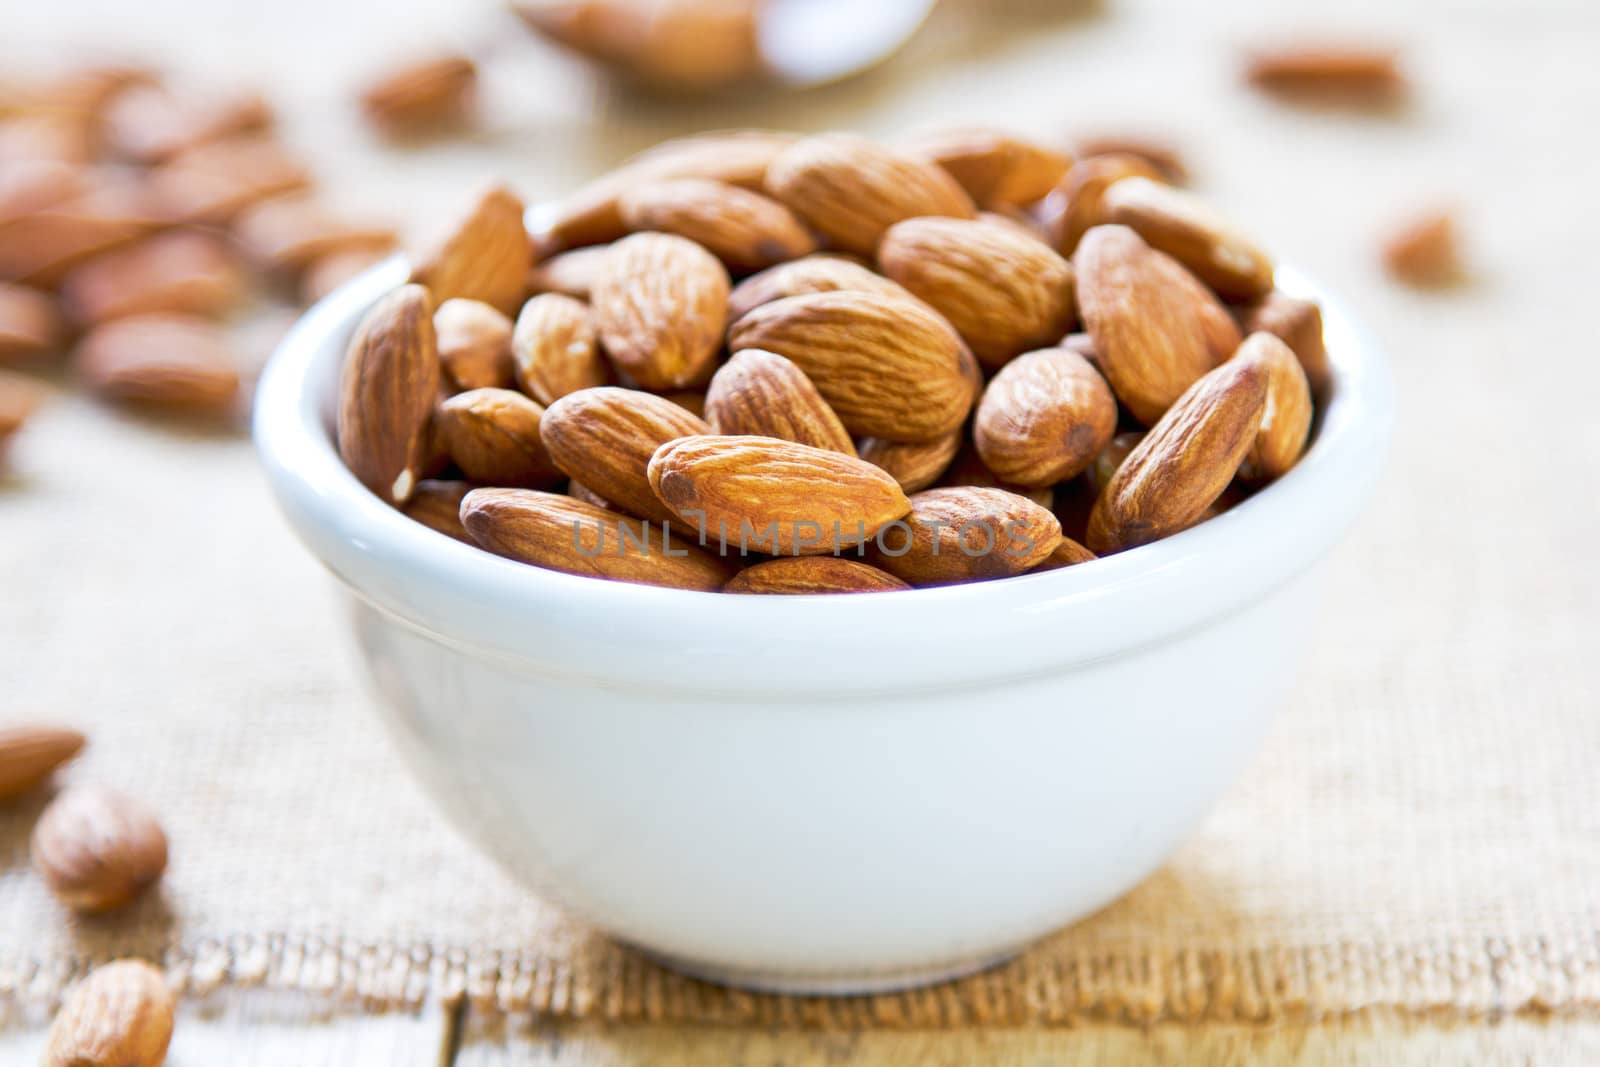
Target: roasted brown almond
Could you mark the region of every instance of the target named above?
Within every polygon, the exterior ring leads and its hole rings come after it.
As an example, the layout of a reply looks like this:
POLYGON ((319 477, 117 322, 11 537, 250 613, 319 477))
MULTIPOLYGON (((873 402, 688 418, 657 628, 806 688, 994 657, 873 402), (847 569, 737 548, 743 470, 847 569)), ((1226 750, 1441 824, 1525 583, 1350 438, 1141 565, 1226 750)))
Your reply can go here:
POLYGON ((787 208, 766 196, 728 184, 707 179, 683 178, 644 184, 623 194, 619 203, 625 224, 633 231, 658 231, 686 237, 710 251, 734 274, 746 274, 814 252, 815 240, 787 208))
POLYGON ((91 189, 93 172, 85 168, 52 160, 37 160, 9 164, 0 171, 0 227, 26 215, 80 198, 91 189))
POLYGON ((1085 471, 1084 476, 1096 498, 1110 482, 1116 471, 1146 434, 1143 430, 1115 434, 1085 471))
MULTIPOLYGON (((38 786, 60 766, 78 754, 87 742, 84 735, 75 730, 45 725, 21 725, 0 728, 0 801, 9 800, 38 786)), ((0 419, 3 419, 4 400, 0 398, 0 419)), ((4 438, 4 425, 0 422, 0 439, 4 438)), ((0 381, 0 392, 5 387, 0 381)))
POLYGON ((963 444, 964 432, 960 427, 942 436, 923 442, 896 442, 874 437, 864 438, 856 445, 860 457, 882 468, 895 478, 905 493, 912 494, 935 484, 948 468, 963 444))
POLYGON ((418 482, 403 510, 407 516, 437 532, 468 544, 474 544, 462 525, 460 517, 461 500, 474 488, 470 482, 447 480, 425 479, 418 482))
POLYGON ((758 349, 741 350, 712 377, 705 399, 705 417, 713 433, 725 435, 752 435, 774 437, 855 456, 854 443, 837 415, 803 371, 786 357, 758 349))
POLYGON ((320 202, 309 196, 287 196, 270 199, 244 211, 233 223, 233 233, 255 261, 270 270, 292 275, 305 269, 318 259, 342 251, 357 249, 386 253, 396 247, 397 236, 392 228, 348 222, 333 216, 320 202))
POLYGON ((1290 44, 1257 50, 1247 60, 1245 74, 1248 81, 1257 88, 1291 99, 1322 103, 1346 103, 1358 105, 1386 105, 1396 103, 1407 91, 1407 80, 1400 66, 1398 50, 1390 47, 1355 44, 1290 44))
POLYGON ((53 351, 61 341, 62 326, 55 302, 45 293, 29 287, 0 283, 0 364, 30 359, 53 351))
POLYGON ((1030 489, 1005 482, 986 467, 970 440, 963 440, 956 456, 937 483, 938 487, 968 487, 997 488, 1023 497, 1044 508, 1051 508, 1055 499, 1051 488, 1030 489))
POLYGON ((457 389, 506 388, 513 382, 512 342, 513 324, 509 318, 493 307, 480 301, 458 298, 442 302, 433 315, 438 353, 446 376, 457 389))
POLYGON ((910 514, 880 534, 868 556, 873 563, 912 585, 925 586, 1003 578, 1028 571, 1049 557, 1062 538, 1059 522, 1050 511, 1025 498, 997 488, 953 487, 928 490, 912 495, 910 514))
POLYGON ((1117 404, 1102 376, 1079 354, 1056 347, 1022 355, 996 372, 979 402, 973 428, 975 446, 984 463, 999 479, 1029 488, 1043 488, 1076 476, 1090 465, 1116 432, 1117 404))
POLYGON ((1099 558, 1084 546, 1069 538, 1063 537, 1060 543, 1045 560, 1032 569, 1035 573, 1060 569, 1092 561, 1099 558))
POLYGON ((35 825, 31 840, 32 863, 51 891, 72 909, 85 912, 101 912, 123 908, 160 877, 167 864, 167 839, 154 815, 143 803, 105 787, 88 785, 68 787, 48 805, 35 825))
POLYGON ((533 28, 553 41, 648 87, 669 92, 701 92, 726 87, 757 72, 762 62, 757 40, 757 5, 747 0, 696 0, 690 3, 641 4, 628 0, 552 3, 547 0, 512 0, 511 8, 533 28))
POLYGON ((547 293, 559 294, 586 302, 590 299, 595 282, 603 275, 610 245, 602 245, 580 248, 558 254, 534 265, 528 274, 527 289, 529 297, 547 293))
POLYGON ((408 134, 464 123, 471 113, 477 81, 477 65, 471 58, 459 54, 446 54, 407 62, 376 77, 362 88, 359 99, 362 110, 369 121, 387 134, 408 134))
POLYGON ((1281 476, 1293 467, 1305 449, 1314 412, 1310 386, 1295 353, 1282 341, 1270 333, 1256 333, 1246 338, 1232 359, 1257 361, 1266 369, 1268 382, 1265 404, 1256 441, 1240 468, 1240 476, 1252 481, 1268 481, 1281 476))
POLYGON ((996 130, 980 128, 948 131, 924 137, 912 143, 912 150, 938 164, 955 178, 975 203, 988 208, 1031 204, 1043 198, 1065 177, 1071 164, 1070 157, 1052 149, 996 130))
POLYGON ((702 420, 666 398, 615 386, 573 391, 551 404, 541 420, 541 437, 551 459, 564 472, 628 513, 659 522, 674 518, 673 512, 661 503, 652 490, 647 472, 650 460, 661 445, 677 438, 711 433, 709 426, 702 420))
POLYGON ((611 359, 645 388, 664 390, 688 386, 709 369, 717 355, 726 321, 729 278, 723 265, 702 247, 684 238, 662 233, 639 233, 613 244, 604 272, 592 293, 593 322, 611 359))
POLYGON ((155 229, 160 221, 146 192, 118 181, 92 189, 83 196, 56 204, 0 224, 0 281, 16 282, 27 286, 54 289, 73 268, 93 257, 129 243, 155 229))
POLYGON ((781 354, 802 368, 851 433, 903 441, 927 440, 944 435, 961 424, 973 403, 973 387, 962 366, 962 341, 946 321, 917 300, 850 290, 792 296, 761 305, 736 322, 729 333, 732 351, 756 348, 781 354))
POLYGON ((1063 255, 1073 255, 1084 234, 1104 221, 1103 196, 1110 186, 1129 177, 1160 178, 1159 173, 1146 161, 1135 156, 1120 154, 1090 157, 1076 163, 1061 186, 1051 195, 1046 204, 1045 213, 1049 218, 1055 246, 1063 255))
POLYGON ((144 960, 120 959, 101 965, 75 986, 52 1022, 41 1064, 45 1067, 159 1067, 164 1062, 174 1027, 174 997, 161 972, 144 960))
POLYGON ((247 283, 237 261, 220 240, 206 233, 178 231, 151 236, 127 248, 101 255, 74 270, 63 283, 62 293, 78 322, 94 324, 125 316, 152 313, 179 313, 208 317, 221 315, 242 301, 247 283))
POLYGON ((851 290, 903 297, 911 296, 903 287, 848 258, 828 253, 803 257, 768 269, 743 280, 732 291, 729 298, 729 321, 736 322, 756 307, 786 297, 821 292, 851 290))
POLYGON ((89 163, 94 153, 94 125, 92 116, 80 111, 65 110, 61 111, 46 111, 7 118, 0 113, 0 166, 7 167, 20 163, 55 162, 78 166, 89 163))
POLYGON ((879 248, 879 262, 885 274, 944 315, 986 367, 998 367, 1023 352, 1054 342, 1069 330, 1073 317, 1073 274, 1068 262, 1036 238, 1016 232, 1012 227, 982 220, 915 218, 890 227, 879 248))
POLYGON ((576 299, 556 293, 547 293, 530 298, 519 313, 511 343, 515 377, 522 390, 548 406, 571 392, 606 385, 610 376, 587 305, 576 299))
POLYGON ((1075 258, 1078 298, 1098 359, 1098 365, 1123 405, 1141 422, 1151 425, 1199 377, 1233 352, 1239 341, 1237 328, 1218 300, 1172 258, 1150 248, 1134 231, 1121 225, 1096 226, 1086 235, 1075 258))
POLYGON ((744 551, 760 551, 775 555, 823 555, 864 542, 908 509, 907 499, 893 478, 876 466, 849 455, 765 436, 691 436, 661 446, 647 469, 652 489, 664 504, 703 535, 744 551))
POLYGON ((1181 153, 1176 146, 1164 139, 1140 133, 1103 133, 1079 138, 1072 147, 1080 160, 1109 155, 1131 156, 1147 164, 1156 171, 1161 180, 1174 185, 1183 185, 1189 180, 1189 169, 1181 153))
POLYGON ((145 164, 162 162, 202 145, 266 130, 275 122, 272 109, 264 98, 254 93, 196 94, 182 98, 158 86, 136 88, 115 97, 105 116, 106 137, 115 152, 145 164))
POLYGON ((738 572, 723 589, 728 593, 782 595, 846 594, 897 591, 911 588, 905 582, 880 569, 858 561, 827 556, 807 556, 778 558, 755 564, 738 572))
POLYGON ((561 494, 519 489, 476 489, 463 498, 461 514, 464 527, 477 545, 498 555, 533 565, 583 576, 701 591, 719 591, 731 576, 733 568, 718 557, 695 546, 696 534, 675 524, 669 527, 632 518, 561 494))
POLYGON ((872 256, 885 232, 898 221, 919 216, 975 217, 973 201, 949 173, 930 160, 884 147, 854 134, 830 133, 804 138, 778 155, 769 166, 766 182, 768 190, 833 247, 864 256, 872 256))
POLYGON ((495 183, 480 189, 460 216, 432 239, 415 258, 411 281, 427 286, 437 300, 460 298, 480 300, 511 316, 516 313, 522 302, 527 272, 533 260, 532 243, 524 224, 525 205, 519 196, 504 184, 495 183))
POLYGON ((1111 185, 1101 198, 1104 221, 1126 225, 1139 234, 1150 247, 1169 255, 1225 299, 1243 301, 1261 297, 1273 288, 1273 264, 1267 255, 1199 197, 1147 178, 1131 177, 1111 185))
POLYGON ((311 174, 303 162, 271 138, 241 138, 205 144, 185 152, 149 173, 148 181, 152 194, 172 221, 191 224, 220 225, 228 223, 242 211, 266 199, 306 189, 311 185, 311 174))
POLYGON ((1261 361, 1247 358, 1231 360, 1200 378, 1184 392, 1123 461, 1096 502, 1089 523, 1086 547, 1100 555, 1132 548, 1175 534, 1198 522, 1228 486, 1256 442, 1268 393, 1269 371, 1261 361))
POLYGON ((364 318, 350 344, 341 375, 337 433, 341 453, 352 472, 374 493, 393 504, 404 504, 429 464, 432 449, 428 428, 442 380, 433 321, 434 304, 426 287, 407 284, 383 299, 364 318))
POLYGON ((240 383, 229 335, 215 324, 188 316, 153 314, 115 319, 85 335, 76 353, 77 368, 85 383, 101 397, 118 403, 182 413, 220 415, 235 410, 240 383))
POLYGON ((1382 248, 1383 263, 1391 276, 1409 285, 1425 288, 1446 286, 1461 281, 1465 274, 1454 217, 1450 212, 1441 210, 1426 214, 1402 226, 1386 239, 1382 248))
POLYGON ((1321 309, 1315 302, 1290 296, 1280 290, 1275 290, 1259 301, 1243 309, 1239 318, 1242 334, 1265 332, 1275 335, 1290 347, 1298 358, 1314 394, 1324 396, 1332 384, 1332 374, 1325 345, 1321 309))
POLYGON ((544 408, 520 392, 503 388, 478 388, 459 393, 440 404, 432 420, 436 442, 470 481, 501 487, 548 487, 561 479, 561 473, 553 464, 540 438, 540 426, 544 408))

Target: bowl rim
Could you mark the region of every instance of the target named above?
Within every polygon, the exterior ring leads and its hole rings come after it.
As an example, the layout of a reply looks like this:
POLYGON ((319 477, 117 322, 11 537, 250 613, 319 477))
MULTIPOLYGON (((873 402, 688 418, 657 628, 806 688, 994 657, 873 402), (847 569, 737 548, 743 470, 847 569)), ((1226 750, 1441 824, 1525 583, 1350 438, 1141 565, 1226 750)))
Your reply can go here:
POLYGON ((896 694, 1062 670, 1157 643, 1244 607, 1304 572, 1333 546, 1373 490, 1392 431, 1394 396, 1387 364, 1377 345, 1326 291, 1287 266, 1279 268, 1279 289, 1320 303, 1334 383, 1310 448, 1291 472, 1226 513, 1166 539, 1084 565, 1000 580, 860 596, 733 596, 600 580, 517 563, 458 542, 404 516, 362 486, 339 457, 332 432, 338 365, 360 316, 407 277, 404 262, 397 256, 356 277, 313 307, 284 338, 257 385, 253 438, 278 502, 303 541, 360 600, 410 629, 461 650, 580 685, 636 686, 643 694, 662 684, 714 693, 755 691, 794 695, 874 691, 896 694), (903 662, 915 671, 884 669, 903 662))

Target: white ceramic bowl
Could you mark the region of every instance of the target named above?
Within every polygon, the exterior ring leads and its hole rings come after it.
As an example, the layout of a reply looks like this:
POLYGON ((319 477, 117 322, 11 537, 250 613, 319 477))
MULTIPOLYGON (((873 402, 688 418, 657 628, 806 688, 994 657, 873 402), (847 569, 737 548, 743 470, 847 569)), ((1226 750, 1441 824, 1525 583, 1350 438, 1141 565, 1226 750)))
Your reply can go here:
POLYGON ((282 345, 259 386, 254 436, 281 505, 301 537, 352 593, 359 645, 408 760, 454 823, 530 886, 671 966, 714 980, 760 989, 836 993, 904 987, 977 969, 1106 904, 1158 868, 1245 765, 1290 685, 1316 610, 1319 565, 1368 497, 1388 444, 1393 395, 1377 349, 1321 294, 1337 383, 1313 446, 1289 476, 1226 514, 1175 537, 1088 565, 996 582, 857 597, 733 597, 598 581, 517 564, 453 541, 403 517, 366 491, 341 463, 330 434, 339 361, 359 316, 404 276, 395 262, 360 277, 309 313, 282 345))

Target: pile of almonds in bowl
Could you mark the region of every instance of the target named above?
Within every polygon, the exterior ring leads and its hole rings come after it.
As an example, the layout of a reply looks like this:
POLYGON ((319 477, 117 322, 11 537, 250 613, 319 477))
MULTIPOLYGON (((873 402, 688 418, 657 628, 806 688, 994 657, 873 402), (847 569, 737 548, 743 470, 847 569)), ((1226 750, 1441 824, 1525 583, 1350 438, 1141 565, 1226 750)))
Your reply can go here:
POLYGON ((1074 565, 1170 536, 1222 512, 1290 470, 1304 451, 1329 375, 1318 306, 1275 289, 1273 261, 1253 242, 1138 155, 1109 153, 1080 159, 995 131, 948 133, 896 149, 847 133, 716 132, 664 143, 525 221, 524 203, 503 184, 489 187, 412 262, 410 282, 373 306, 353 336, 341 378, 336 437, 347 466, 370 490, 432 529, 507 558, 568 573, 696 590, 784 594, 883 591, 1008 577, 1074 565))

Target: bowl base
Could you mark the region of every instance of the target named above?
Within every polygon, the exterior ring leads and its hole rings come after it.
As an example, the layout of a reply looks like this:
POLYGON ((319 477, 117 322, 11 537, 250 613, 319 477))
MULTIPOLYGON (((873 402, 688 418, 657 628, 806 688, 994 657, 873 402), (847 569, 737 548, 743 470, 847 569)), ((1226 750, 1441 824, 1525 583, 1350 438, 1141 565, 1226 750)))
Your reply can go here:
POLYGON ((663 967, 695 979, 757 993, 805 996, 851 996, 898 992, 962 978, 1005 963, 1020 953, 1027 945, 1015 946, 1004 950, 939 962, 925 966, 888 970, 843 971, 830 973, 796 973, 735 968, 665 954, 630 944, 629 948, 663 967))

